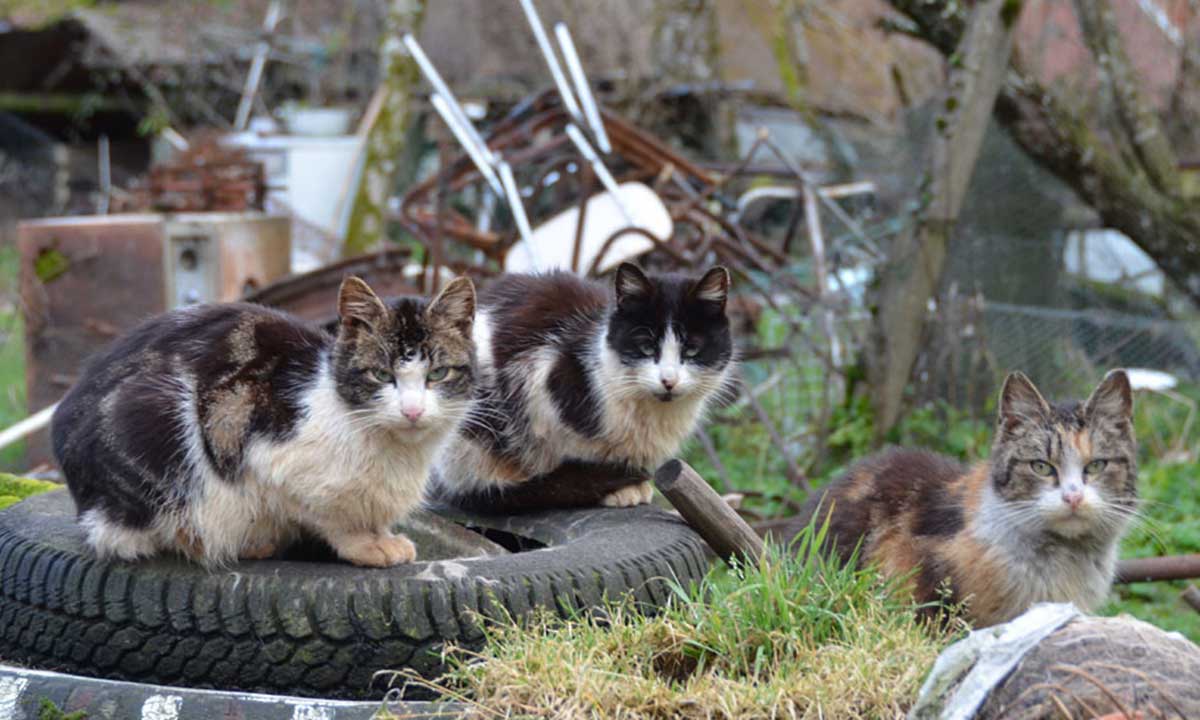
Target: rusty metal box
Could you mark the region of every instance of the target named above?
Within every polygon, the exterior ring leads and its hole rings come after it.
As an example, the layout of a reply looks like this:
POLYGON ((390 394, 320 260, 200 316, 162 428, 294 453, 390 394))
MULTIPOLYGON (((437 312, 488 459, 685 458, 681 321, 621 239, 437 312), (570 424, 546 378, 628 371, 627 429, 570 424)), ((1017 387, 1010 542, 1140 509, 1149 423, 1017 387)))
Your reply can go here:
MULTIPOLYGON (((25 336, 27 402, 31 413, 57 402, 76 379, 81 366, 87 357, 144 319, 175 307, 196 302, 235 300, 288 274, 290 250, 290 219, 256 213, 197 213, 172 215, 140 214, 43 219, 21 223, 18 229, 25 336)), ((29 466, 52 462, 47 433, 42 431, 28 438, 26 456, 29 466)))

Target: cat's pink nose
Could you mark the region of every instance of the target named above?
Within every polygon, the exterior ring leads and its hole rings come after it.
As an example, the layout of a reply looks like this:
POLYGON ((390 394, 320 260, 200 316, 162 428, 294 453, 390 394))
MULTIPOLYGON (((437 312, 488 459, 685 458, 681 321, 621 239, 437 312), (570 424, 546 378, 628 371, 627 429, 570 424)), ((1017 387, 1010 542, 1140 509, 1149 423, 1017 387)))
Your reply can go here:
POLYGON ((1078 509, 1082 503, 1084 498, 1082 492, 1073 490, 1063 493, 1062 497, 1064 502, 1068 504, 1073 511, 1078 509))
POLYGON ((402 411, 403 415, 412 422, 416 422, 422 416, 424 411, 423 408, 417 407, 415 408, 404 408, 402 411))
POLYGON ((665 389, 670 390, 676 386, 678 381, 676 377, 667 377, 665 376, 660 378, 661 383, 665 389))

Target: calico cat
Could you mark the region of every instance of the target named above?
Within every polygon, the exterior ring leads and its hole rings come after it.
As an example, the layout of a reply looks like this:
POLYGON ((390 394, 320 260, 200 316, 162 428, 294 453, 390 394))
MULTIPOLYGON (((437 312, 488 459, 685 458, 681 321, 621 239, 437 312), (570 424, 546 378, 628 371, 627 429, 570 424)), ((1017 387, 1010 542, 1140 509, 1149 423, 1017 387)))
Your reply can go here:
POLYGON ((362 280, 349 276, 340 287, 336 338, 281 312, 251 304, 204 305, 177 310, 147 321, 95 358, 58 407, 52 420, 52 442, 90 545, 99 556, 131 560, 172 549, 209 566, 271 555, 296 539, 302 528, 327 541, 341 558, 358 565, 387 566, 414 560, 415 546, 403 535, 393 535, 390 528, 421 500, 431 463, 443 441, 452 436, 469 409, 474 377, 474 348, 471 336, 475 306, 474 286, 466 277, 450 282, 432 303, 409 297, 384 303, 362 280))
POLYGON ((1037 601, 1072 602, 1087 611, 1102 603, 1113 580, 1119 540, 1137 508, 1136 445, 1133 428, 1131 386, 1124 370, 1111 371, 1086 401, 1050 405, 1022 373, 1012 373, 1003 386, 991 459, 968 469, 947 458, 924 451, 888 450, 857 464, 807 506, 793 532, 815 517, 818 524, 828 518, 833 547, 844 558, 859 546, 859 564, 876 564, 886 576, 901 577, 911 573, 915 598, 935 609, 938 600, 965 604, 967 618, 980 627, 1011 620, 1037 601))
POLYGON ((611 286, 565 273, 503 276, 482 294, 474 331, 480 374, 476 403, 457 440, 437 463, 441 492, 462 504, 482 496, 496 508, 508 494, 521 498, 521 505, 553 498, 565 505, 627 506, 649 502, 652 492, 647 473, 672 456, 694 429, 708 407, 730 380, 735 355, 726 310, 730 276, 724 267, 714 267, 698 278, 675 275, 649 277, 633 264, 620 265, 611 286), (521 493, 522 486, 537 492, 521 493))

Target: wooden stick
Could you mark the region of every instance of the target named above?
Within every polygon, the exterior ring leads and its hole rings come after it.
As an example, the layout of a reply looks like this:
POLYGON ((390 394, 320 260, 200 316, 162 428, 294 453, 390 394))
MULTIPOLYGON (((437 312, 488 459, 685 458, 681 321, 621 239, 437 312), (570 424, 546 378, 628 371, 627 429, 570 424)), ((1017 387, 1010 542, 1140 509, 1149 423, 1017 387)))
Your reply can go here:
POLYGON ((1200 554, 1160 557, 1127 559, 1118 561, 1116 583, 1153 582, 1158 581, 1200 578, 1200 554))
POLYGON ((743 562, 754 562, 764 553, 764 543, 750 526, 729 506, 693 468, 678 459, 673 459, 661 466, 655 474, 655 485, 721 559, 728 563, 735 557, 743 562))
POLYGON ((1189 584, 1182 594, 1182 599, 1189 605, 1198 612, 1200 612, 1200 588, 1193 584, 1189 584))

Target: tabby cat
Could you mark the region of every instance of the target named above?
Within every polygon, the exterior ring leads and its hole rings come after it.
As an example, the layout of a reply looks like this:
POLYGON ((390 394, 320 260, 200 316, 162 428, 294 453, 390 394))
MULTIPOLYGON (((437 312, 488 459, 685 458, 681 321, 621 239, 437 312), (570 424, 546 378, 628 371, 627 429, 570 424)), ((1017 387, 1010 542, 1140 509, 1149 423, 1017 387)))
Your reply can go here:
POLYGON ((893 449, 861 461, 810 503, 796 528, 827 518, 834 547, 845 558, 860 544, 859 564, 876 564, 886 576, 901 577, 911 574, 916 599, 933 607, 936 600, 965 604, 967 618, 981 627, 1010 620, 1038 601, 1071 602, 1088 611, 1103 602, 1113 580, 1119 540, 1137 509, 1136 455, 1130 382, 1124 370, 1111 371, 1086 402, 1048 403, 1024 374, 1012 373, 1003 386, 991 459, 970 469, 933 453, 893 449))
POLYGON ((480 371, 477 401, 457 440, 437 464, 442 491, 461 501, 482 496, 500 504, 508 493, 521 498, 522 507, 554 499, 558 504, 626 506, 649 502, 652 490, 646 474, 673 455, 696 427, 707 408, 731 380, 734 352, 726 306, 731 276, 724 267, 714 267, 701 276, 665 275, 649 277, 636 266, 627 262, 619 267, 611 284, 583 279, 568 273, 503 276, 482 294, 474 331, 480 371), (520 487, 536 488, 535 493, 522 493, 520 487))
POLYGON ((408 297, 383 303, 362 280, 350 276, 340 286, 337 336, 312 328, 293 316, 252 304, 205 305, 176 310, 145 322, 94 359, 53 415, 53 447, 76 504, 88 544, 101 556, 130 560, 172 550, 209 565, 270 556, 295 540, 302 529, 326 540, 341 558, 358 565, 387 566, 414 560, 416 548, 390 528, 421 500, 432 459, 468 413, 476 365, 471 335, 476 296, 470 279, 455 279, 431 302, 408 297))

